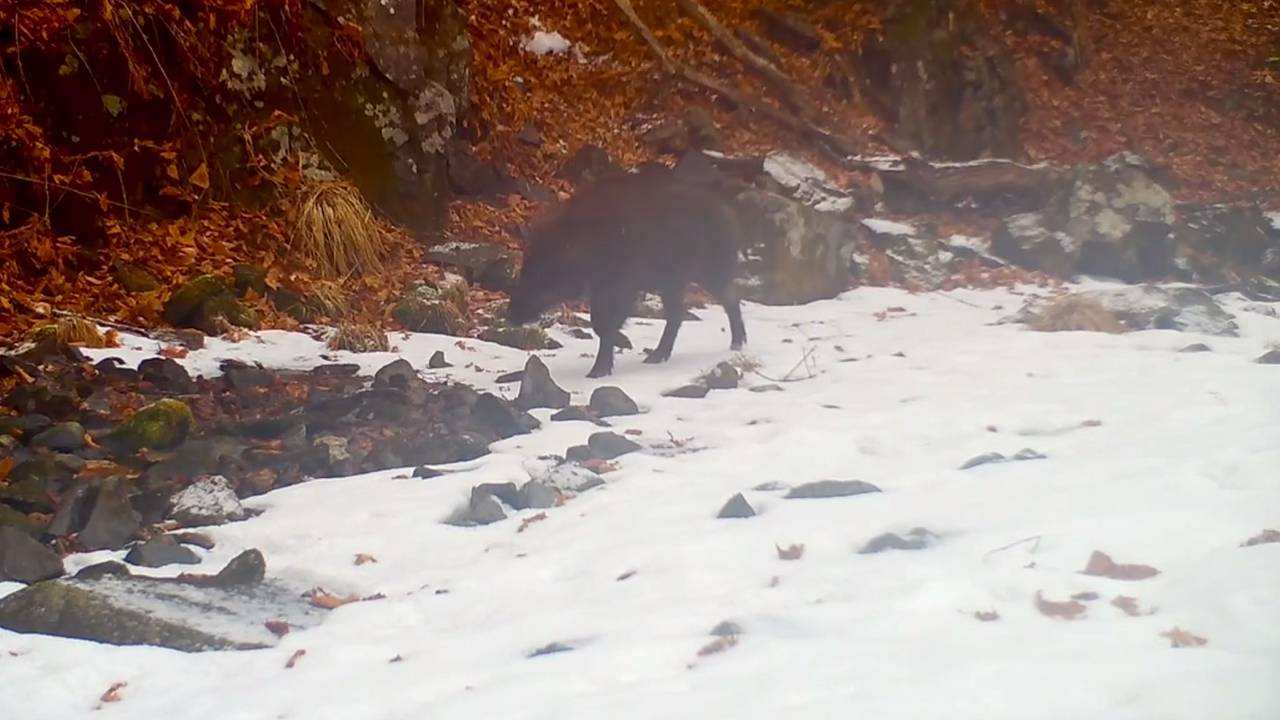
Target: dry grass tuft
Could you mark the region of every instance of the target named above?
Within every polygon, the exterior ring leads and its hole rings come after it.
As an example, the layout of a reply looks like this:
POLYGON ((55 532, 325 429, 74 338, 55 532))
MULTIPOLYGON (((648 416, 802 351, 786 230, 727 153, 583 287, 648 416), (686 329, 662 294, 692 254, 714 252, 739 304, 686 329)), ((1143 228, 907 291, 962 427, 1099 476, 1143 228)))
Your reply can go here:
POLYGON ((1044 332, 1078 331, 1097 332, 1116 334, 1127 332, 1127 329, 1111 311, 1094 299, 1077 295, 1066 295, 1050 302, 1040 308, 1027 325, 1033 330, 1044 332))
POLYGON ((341 284, 333 281, 322 281, 314 284, 307 295, 312 310, 318 315, 331 320, 336 320, 346 317, 350 309, 350 297, 341 284))
POLYGON ((320 274, 329 279, 342 279, 382 269, 386 250, 386 240, 368 205, 355 187, 345 182, 320 182, 308 186, 303 193, 289 250, 299 254, 309 264, 314 265, 320 274))
POLYGON ((380 328, 373 325, 345 324, 339 326, 336 331, 327 341, 327 346, 330 350, 355 352, 359 353, 368 352, 385 352, 391 349, 385 332, 380 328))
POLYGON ((35 327, 28 333, 28 340, 38 341, 48 337, 56 338, 58 342, 71 345, 79 345, 92 348, 103 348, 112 346, 95 323, 82 317, 68 316, 60 319, 55 322, 35 327))

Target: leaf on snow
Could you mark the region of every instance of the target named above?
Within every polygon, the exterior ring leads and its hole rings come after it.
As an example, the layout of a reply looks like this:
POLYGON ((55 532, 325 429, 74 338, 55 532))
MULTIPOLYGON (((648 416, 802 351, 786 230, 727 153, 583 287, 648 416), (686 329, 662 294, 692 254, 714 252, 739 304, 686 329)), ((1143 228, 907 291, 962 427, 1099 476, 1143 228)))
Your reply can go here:
POLYGON ((1207 644, 1207 639, 1195 635, 1189 631, 1175 626, 1176 627, 1160 634, 1169 639, 1173 648, 1198 647, 1207 644))
POLYGON ((785 548, 779 546, 775 546, 777 553, 779 559, 788 561, 802 559, 805 547, 804 544, 793 544, 785 548))
POLYGON ((974 611, 973 616, 978 620, 984 622, 992 622, 998 620, 1000 617, 998 613, 994 610, 987 611, 974 611))
POLYGON ((1112 600, 1111 605, 1123 611, 1127 615, 1131 617, 1135 617, 1154 614, 1155 610, 1142 611, 1139 607, 1137 598, 1129 596, 1119 595, 1112 600))
POLYGON ((1117 564, 1105 553, 1095 550, 1092 554, 1083 572, 1085 574, 1106 577, 1119 580, 1140 580, 1149 578, 1159 574, 1158 570, 1151 566, 1136 564, 1117 564))
POLYGON ((1046 616, 1068 620, 1076 620, 1086 612, 1087 608, 1082 603, 1071 600, 1063 601, 1053 601, 1045 599, 1039 590, 1035 598, 1035 604, 1038 611, 1046 616))
POLYGON ((354 564, 358 566, 370 563, 377 563, 378 561, 375 556, 363 553, 357 553, 354 557, 354 564))
POLYGON ((304 648, 297 650, 290 656, 285 665, 285 669, 292 669, 296 664, 307 652, 304 648))
POLYGON ((129 684, 122 681, 113 683, 99 698, 101 703, 108 703, 121 702, 121 698, 118 692, 129 684))
POLYGON ((291 627, 288 622, 280 620, 269 620, 264 623, 267 630, 277 637, 282 637, 291 631, 291 627))
POLYGON ((697 656, 703 657, 723 652, 737 645, 738 639, 736 635, 732 635, 717 638, 704 646, 697 651, 697 656))
POLYGON ((334 595, 317 588, 309 592, 307 596, 312 605, 319 608, 332 610, 347 604, 361 600, 359 596, 355 595, 351 595, 343 597, 334 595))

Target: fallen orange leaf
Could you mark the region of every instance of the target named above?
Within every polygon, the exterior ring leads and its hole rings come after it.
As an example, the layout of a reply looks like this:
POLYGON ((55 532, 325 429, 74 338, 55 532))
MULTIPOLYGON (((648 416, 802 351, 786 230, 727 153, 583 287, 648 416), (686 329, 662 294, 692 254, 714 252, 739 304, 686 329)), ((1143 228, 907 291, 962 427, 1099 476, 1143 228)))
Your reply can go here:
POLYGON ((1092 554, 1083 572, 1085 574, 1106 577, 1119 580, 1140 580, 1149 578, 1159 574, 1158 570, 1151 566, 1135 564, 1117 564, 1105 553, 1095 550, 1092 554))
POLYGON ((1038 590, 1035 597, 1035 604, 1038 611, 1047 616, 1067 620, 1076 620, 1088 610, 1084 604, 1072 600, 1064 601, 1056 601, 1046 600, 1038 590))

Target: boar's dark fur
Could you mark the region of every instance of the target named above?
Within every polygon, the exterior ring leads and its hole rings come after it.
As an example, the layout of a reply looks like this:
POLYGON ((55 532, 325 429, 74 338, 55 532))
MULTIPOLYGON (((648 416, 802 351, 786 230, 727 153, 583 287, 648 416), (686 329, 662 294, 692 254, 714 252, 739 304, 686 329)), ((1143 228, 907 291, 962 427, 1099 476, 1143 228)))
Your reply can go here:
POLYGON ((584 189, 536 223, 529 234, 522 270, 510 300, 509 319, 515 323, 532 322, 543 312, 564 302, 585 298, 590 302, 592 327, 599 339, 599 353, 587 377, 600 377, 612 373, 614 348, 623 324, 642 291, 653 291, 661 296, 666 325, 658 346, 644 360, 656 364, 669 358, 685 312, 684 295, 688 283, 699 283, 723 305, 729 318, 732 349, 739 349, 745 341, 745 331, 733 282, 740 248, 738 218, 722 187, 713 182, 690 181, 665 169, 647 168, 638 173, 609 176, 584 189))

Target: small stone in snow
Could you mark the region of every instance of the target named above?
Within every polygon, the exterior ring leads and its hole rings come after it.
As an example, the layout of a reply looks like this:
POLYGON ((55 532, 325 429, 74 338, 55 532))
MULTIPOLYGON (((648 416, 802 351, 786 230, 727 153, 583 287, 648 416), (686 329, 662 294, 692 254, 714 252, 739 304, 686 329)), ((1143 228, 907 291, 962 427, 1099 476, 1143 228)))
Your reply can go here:
POLYGON ((442 476, 445 474, 441 471, 424 465, 416 468, 411 477, 418 478, 428 479, 442 476))
POLYGON ((964 470, 987 464, 1002 462, 1008 460, 1003 454, 996 452, 991 452, 973 457, 962 464, 959 469, 964 470))
POLYGON ((559 409, 570 405, 570 394, 558 386, 553 380, 549 370, 540 358, 531 354, 524 369, 520 390, 515 402, 516 406, 522 410, 542 407, 559 409))
POLYGON ((63 562, 59 556, 49 548, 33 539, 24 532, 14 527, 0 527, 0 582, 14 581, 29 584, 61 576, 64 572, 63 562))
POLYGON ((1023 448, 1016 453, 1011 460, 1017 461, 1030 460, 1046 459, 1047 456, 1031 448, 1023 448))
POLYGON ((729 499, 717 514, 717 518, 722 519, 741 519, 753 517, 757 514, 754 509, 742 494, 738 493, 729 499))
POLYGON ((735 637, 743 634, 743 629, 739 624, 731 621, 722 621, 712 628, 710 635, 717 637, 735 637))
POLYGON ((705 383, 709 389, 715 390, 732 389, 737 388, 741 376, 738 370, 734 366, 727 362, 720 362, 704 378, 705 383))
POLYGON ((773 481, 762 483, 752 488, 754 491, 767 492, 788 490, 789 486, 784 483, 773 481))
POLYGON ((542 656, 572 651, 575 649, 570 645, 558 642, 554 642, 534 650, 526 656, 531 659, 542 656))
POLYGON ((524 373, 523 369, 502 374, 495 378, 495 383, 500 384, 507 384, 519 382, 523 379, 524 373))
POLYGON ((426 366, 430 369, 440 369, 452 367, 452 364, 447 361, 442 350, 436 350, 430 357, 426 366))
POLYGON ((903 537, 893 533, 885 533, 870 540, 858 553, 862 554, 874 554, 893 549, 900 550, 918 550, 928 548, 939 536, 924 528, 918 526, 907 533, 908 537, 903 537))
POLYGON ((173 564, 198 564, 201 560, 194 552, 187 547, 178 543, 177 539, 168 535, 158 535, 142 543, 134 545, 126 555, 124 559, 126 563, 147 567, 157 568, 173 564))
POLYGON ((582 463, 594 459, 595 456, 591 448, 587 445, 575 445, 566 449, 565 456, 566 460, 571 463, 582 463))
POLYGON ((588 407, 577 405, 570 405, 570 406, 556 412, 549 418, 553 421, 583 421, 593 423, 597 425, 609 425, 602 420, 588 407))
POLYGON ((631 398, 621 389, 615 386, 604 386, 595 389, 590 397, 588 405, 591 410, 601 417, 622 416, 639 414, 639 409, 635 401, 631 398))
POLYGON ((763 385, 760 385, 749 388, 750 392, 760 393, 773 392, 779 392, 783 391, 782 385, 774 384, 767 384, 763 385))
POLYGON ((556 489, 540 482, 531 480, 520 488, 519 495, 520 507, 528 509, 545 509, 555 507, 559 501, 561 495, 556 489))
POLYGON ((588 439, 588 446, 595 457, 605 460, 609 460, 642 449, 641 445, 623 436, 610 432, 599 432, 591 435, 588 439))
POLYGON ((1207 345, 1203 343, 1193 343, 1182 348, 1177 352, 1182 353, 1195 353, 1212 352, 1211 348, 1207 345))
POLYGON ((674 389, 663 392, 662 396, 667 397, 693 399, 698 399, 703 398, 708 394, 709 389, 706 385, 694 383, 682 386, 674 389))
POLYGON ((784 497, 788 499, 820 499, 852 496, 861 494, 882 492, 880 488, 872 484, 861 481, 821 480, 799 485, 788 492, 784 497))
POLYGON ((1265 353, 1255 361, 1260 364, 1280 365, 1280 349, 1272 349, 1265 353))

